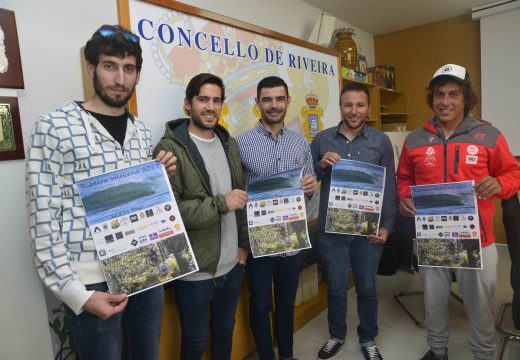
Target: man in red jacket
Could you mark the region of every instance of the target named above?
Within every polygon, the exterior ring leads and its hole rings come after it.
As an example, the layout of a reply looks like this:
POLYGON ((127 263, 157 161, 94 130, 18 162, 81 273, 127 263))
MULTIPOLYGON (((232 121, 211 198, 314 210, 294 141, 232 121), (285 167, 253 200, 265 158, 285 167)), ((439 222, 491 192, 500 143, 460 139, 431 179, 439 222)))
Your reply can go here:
POLYGON ((468 115, 477 101, 466 69, 460 65, 447 64, 436 71, 428 87, 427 100, 435 115, 423 127, 412 132, 406 139, 397 170, 397 189, 401 201, 399 207, 401 213, 406 216, 414 216, 415 210, 410 191, 410 185, 419 185, 474 180, 479 212, 483 269, 452 269, 436 267, 420 267, 420 275, 424 290, 425 318, 429 350, 421 360, 446 359, 449 334, 448 302, 453 272, 456 277, 469 319, 469 343, 475 359, 494 359, 495 345, 495 330, 491 299, 495 292, 497 276, 497 252, 494 244, 493 225, 494 208, 493 197, 508 198, 517 192, 520 186, 520 166, 510 151, 502 133, 489 123, 468 115))

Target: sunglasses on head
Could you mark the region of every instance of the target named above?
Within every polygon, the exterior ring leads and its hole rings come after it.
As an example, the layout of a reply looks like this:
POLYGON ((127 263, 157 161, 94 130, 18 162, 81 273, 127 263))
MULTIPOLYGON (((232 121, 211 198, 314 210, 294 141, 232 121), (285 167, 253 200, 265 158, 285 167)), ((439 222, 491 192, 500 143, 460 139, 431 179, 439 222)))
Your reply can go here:
POLYGON ((138 44, 140 40, 140 39, 137 35, 121 30, 117 29, 103 28, 98 30, 98 33, 103 37, 108 37, 116 35, 121 35, 127 40, 138 44))

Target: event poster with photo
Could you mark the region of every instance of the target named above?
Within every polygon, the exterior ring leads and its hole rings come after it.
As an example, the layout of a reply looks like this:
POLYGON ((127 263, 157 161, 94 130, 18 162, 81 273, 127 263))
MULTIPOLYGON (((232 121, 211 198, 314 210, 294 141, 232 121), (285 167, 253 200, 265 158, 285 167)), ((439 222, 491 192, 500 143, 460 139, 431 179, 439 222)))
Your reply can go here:
POLYGON ((378 232, 384 193, 386 168, 380 166, 357 161, 343 159, 333 165, 332 171, 325 229, 325 232, 367 236, 378 232))
POLYGON ((163 165, 157 161, 152 161, 77 181, 77 187, 85 210, 88 223, 110 291, 116 294, 124 293, 132 295, 197 271, 198 267, 163 165))
POLYGON ((286 253, 311 247, 307 228, 305 199, 301 184, 303 168, 297 168, 273 175, 267 178, 252 182, 247 186, 248 201, 246 205, 249 231, 249 238, 252 254, 254 258, 270 255, 286 253))
POLYGON ((473 189, 474 181, 465 181, 450 183, 415 186, 411 187, 412 196, 416 212, 415 218, 418 264, 424 266, 458 268, 482 268, 479 217, 476 197, 473 189))

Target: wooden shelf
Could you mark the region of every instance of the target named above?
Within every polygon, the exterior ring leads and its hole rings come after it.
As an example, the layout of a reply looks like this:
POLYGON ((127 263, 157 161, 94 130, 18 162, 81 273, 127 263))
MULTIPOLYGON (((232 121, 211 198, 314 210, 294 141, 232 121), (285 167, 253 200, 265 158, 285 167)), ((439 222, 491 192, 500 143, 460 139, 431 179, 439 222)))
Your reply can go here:
POLYGON ((378 87, 380 91, 392 94, 397 94, 401 95, 404 94, 400 91, 396 90, 383 87, 378 87))
POLYGON ((376 85, 372 83, 362 81, 351 79, 346 78, 342 78, 342 81, 346 81, 356 83, 360 83, 365 85, 369 87, 376 87, 376 85))
POLYGON ((411 115, 409 113, 393 112, 381 112, 380 115, 382 117, 407 117, 411 115))

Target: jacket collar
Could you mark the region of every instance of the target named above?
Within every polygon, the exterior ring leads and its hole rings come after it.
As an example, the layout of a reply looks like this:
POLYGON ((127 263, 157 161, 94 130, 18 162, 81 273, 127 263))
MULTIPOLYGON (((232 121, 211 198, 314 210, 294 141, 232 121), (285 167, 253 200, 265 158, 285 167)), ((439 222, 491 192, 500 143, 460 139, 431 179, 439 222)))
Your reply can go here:
MULTIPOLYGON (((170 121, 166 125, 167 129, 169 129, 182 144, 186 146, 192 141, 189 135, 188 127, 190 122, 190 118, 182 118, 170 121)), ((215 134, 220 140, 225 149, 227 148, 230 136, 228 131, 221 125, 217 124, 213 130, 215 134)))
MULTIPOLYGON (((451 137, 466 133, 478 127, 486 125, 492 125, 486 121, 473 116, 474 115, 467 115, 459 125, 451 137)), ((439 135, 443 133, 441 128, 436 119, 434 115, 424 124, 424 128, 434 133, 439 135)))
MULTIPOLYGON (((210 183, 210 179, 205 166, 204 161, 195 143, 189 135, 188 127, 190 120, 188 117, 170 121, 166 125, 166 137, 172 137, 184 147, 188 153, 203 179, 209 191, 211 192, 210 183)), ((217 124, 213 131, 220 140, 226 154, 227 156, 229 153, 229 140, 230 136, 226 129, 220 125, 217 124)))

